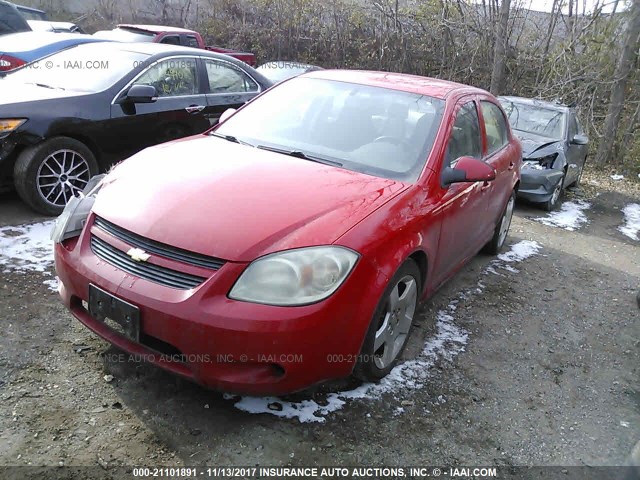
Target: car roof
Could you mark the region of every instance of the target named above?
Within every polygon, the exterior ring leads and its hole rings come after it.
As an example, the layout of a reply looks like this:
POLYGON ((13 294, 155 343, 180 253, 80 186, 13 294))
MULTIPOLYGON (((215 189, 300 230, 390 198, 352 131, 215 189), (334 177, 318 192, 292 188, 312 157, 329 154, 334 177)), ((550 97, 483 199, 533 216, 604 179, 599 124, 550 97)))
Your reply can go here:
POLYGON ((118 24, 116 28, 130 29, 139 30, 154 33, 156 34, 169 32, 178 33, 196 33, 192 30, 176 27, 156 25, 136 24, 118 24))
POLYGON ((46 12, 40 9, 35 8, 22 5, 16 4, 12 2, 8 2, 6 3, 11 3, 19 10, 35 13, 42 14, 46 14, 46 12))
MULTIPOLYGON (((90 45, 79 45, 77 48, 83 49, 90 48, 96 49, 96 53, 107 55, 111 52, 116 51, 121 51, 145 54, 151 56, 166 54, 187 55, 200 56, 218 59, 233 63, 238 64, 251 68, 243 62, 227 55, 213 52, 207 50, 168 44, 147 42, 119 42, 103 41, 103 42, 90 45)), ((53 35, 60 35, 58 32, 53 35)), ((71 35, 79 35, 77 34, 68 34, 71 35)))
POLYGON ((512 96, 499 96, 498 99, 503 100, 509 101, 515 103, 523 104, 545 108, 565 112, 571 109, 569 107, 559 103, 551 102, 533 98, 522 97, 512 96))
POLYGON ((305 77, 333 80, 391 89, 430 96, 436 98, 445 99, 453 93, 478 93, 487 94, 486 90, 454 82, 415 75, 387 72, 352 70, 319 70, 304 74, 305 77))
POLYGON ((44 46, 62 44, 68 43, 73 44, 103 42, 104 40, 87 35, 76 33, 41 31, 27 31, 0 36, 0 52, 24 52, 34 50, 44 46))

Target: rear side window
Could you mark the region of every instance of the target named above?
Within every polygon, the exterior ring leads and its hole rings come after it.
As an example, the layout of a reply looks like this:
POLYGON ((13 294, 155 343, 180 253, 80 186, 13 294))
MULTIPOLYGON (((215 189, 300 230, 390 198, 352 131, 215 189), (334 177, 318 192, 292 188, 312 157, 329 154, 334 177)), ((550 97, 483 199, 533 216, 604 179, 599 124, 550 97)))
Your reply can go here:
POLYGON ((446 158, 446 163, 452 167, 459 157, 468 156, 480 159, 482 157, 481 140, 478 114, 474 102, 472 101, 463 105, 457 113, 451 136, 448 144, 446 158))
POLYGON ((259 88, 257 84, 246 74, 240 70, 233 67, 225 63, 209 60, 205 60, 206 69, 211 93, 237 93, 256 92, 259 88))
POLYGON ((187 35, 186 38, 186 46, 191 47, 197 48, 200 46, 196 37, 192 35, 187 35))
POLYGON ((502 112, 499 107, 492 103, 487 101, 481 101, 481 108, 484 121, 485 129, 487 140, 487 154, 490 155, 499 150, 508 143, 508 139, 506 121, 502 112))

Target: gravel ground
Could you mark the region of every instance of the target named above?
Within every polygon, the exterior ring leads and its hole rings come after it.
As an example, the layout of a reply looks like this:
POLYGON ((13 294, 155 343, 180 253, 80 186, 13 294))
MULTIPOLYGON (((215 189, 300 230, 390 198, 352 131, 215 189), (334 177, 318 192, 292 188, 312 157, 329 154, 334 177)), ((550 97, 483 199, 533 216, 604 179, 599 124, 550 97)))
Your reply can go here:
MULTIPOLYGON (((202 389, 145 364, 119 360, 119 352, 81 326, 60 304, 56 294, 43 284, 43 273, 7 271, 0 274, 0 465, 97 466, 106 475, 125 465, 485 465, 494 466, 535 465, 578 466, 623 465, 640 436, 640 311, 636 298, 640 285, 640 245, 617 230, 624 221, 621 209, 629 203, 640 203, 637 187, 623 180, 607 191, 608 179, 587 174, 583 188, 567 195, 564 202, 588 201, 587 222, 572 231, 538 222, 548 214, 529 205, 518 205, 508 245, 530 240, 542 246, 536 254, 520 261, 497 260, 480 254, 422 307, 405 359, 421 377, 423 385, 417 389, 400 380, 361 399, 340 399, 326 392, 354 388, 344 384, 323 389, 304 399, 256 400, 272 413, 252 414, 237 408, 249 402, 202 389), (275 415, 310 408, 311 423, 275 415)), ((0 197, 0 227, 38 221, 13 196, 0 197)))

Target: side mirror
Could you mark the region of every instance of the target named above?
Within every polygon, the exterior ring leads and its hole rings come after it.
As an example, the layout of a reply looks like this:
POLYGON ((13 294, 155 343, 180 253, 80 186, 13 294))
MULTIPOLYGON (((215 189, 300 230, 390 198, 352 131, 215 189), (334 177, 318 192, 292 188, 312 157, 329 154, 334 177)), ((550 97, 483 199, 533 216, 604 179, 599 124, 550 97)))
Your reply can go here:
POLYGON ((577 145, 587 145, 588 143, 588 138, 586 135, 578 134, 573 137, 573 138, 570 143, 577 145))
POLYGON ((496 178, 496 173, 493 167, 482 161, 471 157, 462 157, 458 159, 454 168, 446 167, 443 171, 441 177, 441 182, 443 186, 461 182, 478 182, 491 181, 496 178))
POLYGON ((219 119, 219 123, 221 123, 228 119, 228 118, 234 114, 237 110, 232 108, 229 108, 222 113, 219 119))
POLYGON ((124 97, 120 101, 120 103, 154 103, 157 99, 157 92, 155 87, 150 85, 146 85, 134 84, 129 89, 124 97))

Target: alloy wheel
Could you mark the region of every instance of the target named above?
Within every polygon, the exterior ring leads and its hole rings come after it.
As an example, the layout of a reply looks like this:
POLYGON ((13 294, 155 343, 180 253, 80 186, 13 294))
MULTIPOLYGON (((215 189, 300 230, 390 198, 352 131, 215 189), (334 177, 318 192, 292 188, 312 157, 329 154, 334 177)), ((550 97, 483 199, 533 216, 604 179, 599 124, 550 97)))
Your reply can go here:
POLYGON ((417 305, 418 297, 418 290, 417 283, 413 276, 407 274, 398 281, 389 294, 375 334, 374 347, 374 359, 376 367, 384 369, 394 362, 401 351, 406 341, 417 305))
POLYGON ((52 153, 45 158, 38 169, 36 177, 37 189, 40 196, 49 204, 58 207, 65 206, 72 197, 77 195, 83 190, 90 178, 90 169, 87 160, 81 156, 78 152, 66 149, 62 149, 52 153))
POLYGON ((503 216, 501 220, 498 242, 498 247, 502 247, 506 239, 510 226, 512 219, 515 201, 513 195, 509 199, 503 216))

